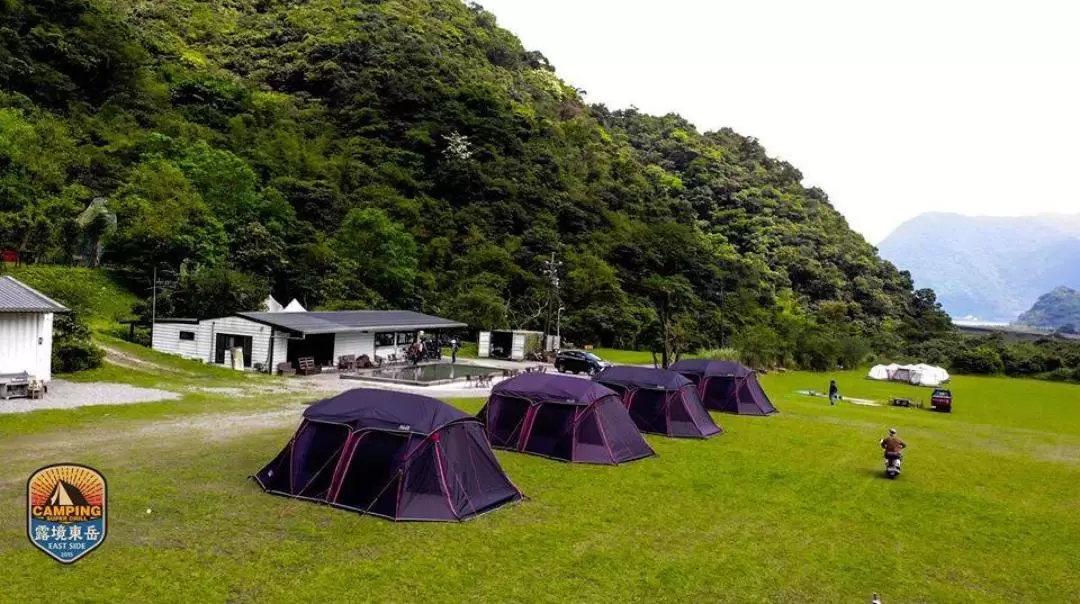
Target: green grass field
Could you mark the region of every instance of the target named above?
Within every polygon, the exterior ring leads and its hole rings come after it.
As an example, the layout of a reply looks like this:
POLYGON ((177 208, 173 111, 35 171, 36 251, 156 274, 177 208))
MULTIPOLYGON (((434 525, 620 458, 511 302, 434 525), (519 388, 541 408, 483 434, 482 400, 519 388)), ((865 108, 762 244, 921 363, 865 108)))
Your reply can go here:
MULTIPOLYGON (((310 602, 342 597, 361 602, 863 602, 877 590, 886 602, 1080 602, 1080 387, 1043 382, 959 377, 952 386, 957 410, 947 415, 916 409, 852 406, 794 394, 804 388, 823 390, 834 376, 844 395, 883 400, 894 394, 927 398, 929 391, 866 381, 860 373, 826 374, 786 373, 762 378, 781 414, 768 419, 715 415, 727 433, 706 442, 647 437, 660 456, 618 467, 572 465, 499 451, 504 469, 530 499, 463 524, 400 524, 264 494, 247 479, 285 445, 299 419, 298 397, 240 398, 194 394, 179 402, 0 417, 0 565, 6 569, 0 601, 51 600, 138 602, 310 602), (50 462, 85 462, 105 472, 111 493, 108 538, 99 550, 69 568, 33 549, 25 534, 24 484, 31 471, 50 462), (892 425, 910 444, 903 475, 894 482, 883 478, 877 439, 892 425)), ((474 412, 482 400, 454 402, 474 412)))

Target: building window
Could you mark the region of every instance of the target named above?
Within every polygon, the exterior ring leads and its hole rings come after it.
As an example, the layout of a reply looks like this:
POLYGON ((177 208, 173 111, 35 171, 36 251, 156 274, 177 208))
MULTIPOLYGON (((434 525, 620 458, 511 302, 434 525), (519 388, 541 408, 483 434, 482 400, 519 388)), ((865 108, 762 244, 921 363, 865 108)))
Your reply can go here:
POLYGON ((394 346, 395 342, 395 333, 375 333, 375 346, 380 347, 385 347, 394 346))
POLYGON ((195 341, 195 333, 190 331, 179 331, 179 340, 184 341, 195 341))
POLYGON ((403 345, 412 344, 415 339, 415 334, 410 332, 402 332, 397 334, 397 341, 398 345, 403 345))

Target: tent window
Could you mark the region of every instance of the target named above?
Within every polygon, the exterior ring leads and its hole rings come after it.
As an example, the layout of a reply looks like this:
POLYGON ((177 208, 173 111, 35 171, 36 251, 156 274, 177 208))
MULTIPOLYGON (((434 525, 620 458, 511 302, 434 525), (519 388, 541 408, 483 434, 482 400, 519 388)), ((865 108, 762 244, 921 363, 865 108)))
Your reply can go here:
POLYGON ((380 347, 387 347, 395 345, 395 333, 375 333, 375 346, 380 347))
POLYGON ((179 331, 179 340, 184 341, 193 341, 195 338, 195 333, 190 331, 179 331))

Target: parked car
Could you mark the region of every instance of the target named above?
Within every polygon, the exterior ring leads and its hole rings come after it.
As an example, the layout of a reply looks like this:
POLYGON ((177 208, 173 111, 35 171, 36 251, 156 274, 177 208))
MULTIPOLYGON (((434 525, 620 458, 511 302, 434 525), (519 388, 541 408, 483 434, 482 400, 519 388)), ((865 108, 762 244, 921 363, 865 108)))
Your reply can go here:
POLYGON ((952 406, 951 390, 938 388, 933 391, 931 398, 931 405, 934 410, 946 412, 951 412, 952 406))
POLYGON ((575 374, 583 373, 592 374, 597 373, 612 364, 601 359, 593 353, 587 351, 571 350, 565 351, 560 351, 556 356, 554 363, 555 369, 562 373, 571 372, 575 374))

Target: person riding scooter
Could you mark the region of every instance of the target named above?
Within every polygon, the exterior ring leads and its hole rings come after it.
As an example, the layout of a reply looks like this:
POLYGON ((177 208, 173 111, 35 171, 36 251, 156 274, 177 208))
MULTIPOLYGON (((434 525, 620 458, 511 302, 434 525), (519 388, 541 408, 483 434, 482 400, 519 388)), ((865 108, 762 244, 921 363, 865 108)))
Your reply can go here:
POLYGON ((889 436, 880 441, 880 445, 884 450, 884 455, 885 459, 890 461, 894 459, 903 460, 902 450, 906 447, 906 443, 896 436, 897 432, 895 428, 889 428, 889 436))

